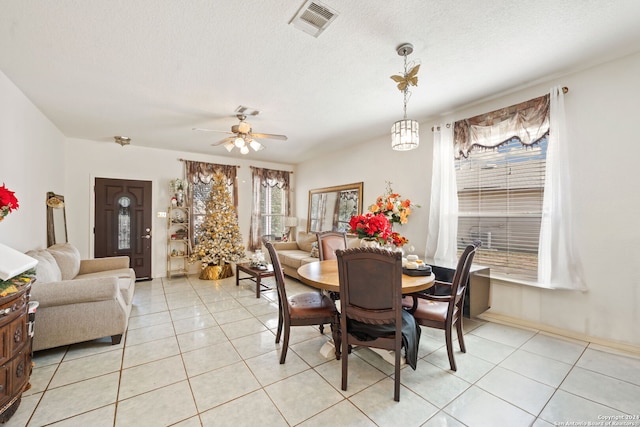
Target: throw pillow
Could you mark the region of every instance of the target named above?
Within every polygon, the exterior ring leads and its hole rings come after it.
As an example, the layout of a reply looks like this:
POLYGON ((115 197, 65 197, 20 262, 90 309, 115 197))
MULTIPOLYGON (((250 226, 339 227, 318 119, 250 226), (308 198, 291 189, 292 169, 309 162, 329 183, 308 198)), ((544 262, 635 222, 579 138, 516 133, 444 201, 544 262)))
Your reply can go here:
POLYGON ((311 258, 312 257, 319 258, 319 256, 318 241, 314 242, 313 241, 310 253, 311 258))
POLYGON ((38 261, 36 268, 36 281, 42 283, 53 282, 62 280, 61 272, 56 261, 50 253, 45 250, 39 250, 35 251, 30 251, 25 253, 38 261))
POLYGON ((317 242, 317 237, 315 233, 299 232, 297 239, 298 248, 303 251, 307 252, 311 251, 312 244, 314 241, 317 242))
POLYGON ((57 244, 50 247, 47 250, 55 259, 61 272, 62 280, 70 280, 75 278, 78 274, 80 267, 80 253, 74 246, 68 243, 63 244, 57 244))

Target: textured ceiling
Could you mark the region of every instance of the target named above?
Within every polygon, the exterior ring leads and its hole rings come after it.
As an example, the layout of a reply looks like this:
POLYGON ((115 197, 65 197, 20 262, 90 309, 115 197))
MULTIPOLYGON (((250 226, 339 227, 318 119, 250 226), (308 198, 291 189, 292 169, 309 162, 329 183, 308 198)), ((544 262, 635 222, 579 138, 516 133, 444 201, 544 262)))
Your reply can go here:
POLYGON ((235 157, 241 156, 236 149, 230 154, 221 146, 210 146, 226 135, 191 131, 193 127, 227 130, 237 122, 233 113, 238 104, 261 110, 259 116, 248 118, 255 132, 286 134, 289 141, 261 140, 267 148, 246 157, 294 164, 330 150, 388 134, 392 123, 402 117, 402 95, 388 76, 402 72, 403 62, 395 47, 409 41, 416 49, 408 60, 420 60, 419 87, 413 88, 407 116, 420 121, 494 94, 577 70, 640 50, 640 0, 541 0, 534 2, 460 0, 455 2, 439 0, 322 0, 340 15, 317 39, 288 24, 304 0, 134 0, 0 0, 0 68, 66 136, 113 144, 113 135, 129 135, 134 145, 235 157))

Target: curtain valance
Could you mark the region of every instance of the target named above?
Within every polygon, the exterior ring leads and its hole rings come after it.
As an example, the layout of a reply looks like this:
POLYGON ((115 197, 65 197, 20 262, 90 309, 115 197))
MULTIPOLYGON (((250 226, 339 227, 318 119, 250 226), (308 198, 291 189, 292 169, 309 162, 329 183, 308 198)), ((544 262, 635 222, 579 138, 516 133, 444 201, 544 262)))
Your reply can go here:
POLYGON ((289 190, 290 186, 290 171, 275 170, 263 168, 251 167, 253 176, 259 178, 260 184, 264 187, 277 187, 285 190, 289 190))
POLYGON ((475 145, 487 149, 495 148, 516 137, 524 145, 530 146, 536 144, 549 133, 549 112, 550 98, 548 94, 525 102, 466 119, 455 122, 454 127, 454 158, 467 157, 475 145))
POLYGON ((187 176, 188 181, 192 183, 196 183, 200 182, 204 184, 208 184, 216 173, 222 173, 227 179, 227 185, 233 185, 236 179, 237 171, 238 166, 230 165, 213 164, 204 162, 200 162, 185 160, 187 176))

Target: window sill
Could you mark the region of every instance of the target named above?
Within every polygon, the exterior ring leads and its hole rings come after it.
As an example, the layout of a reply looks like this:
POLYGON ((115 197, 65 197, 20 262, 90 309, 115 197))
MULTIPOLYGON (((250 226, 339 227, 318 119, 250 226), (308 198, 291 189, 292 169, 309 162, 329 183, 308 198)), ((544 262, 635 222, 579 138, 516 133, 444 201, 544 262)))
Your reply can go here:
POLYGON ((539 289, 547 289, 551 290, 553 289, 534 281, 520 278, 513 277, 508 275, 492 273, 490 279, 492 283, 496 282, 503 285, 521 285, 538 288, 539 289))

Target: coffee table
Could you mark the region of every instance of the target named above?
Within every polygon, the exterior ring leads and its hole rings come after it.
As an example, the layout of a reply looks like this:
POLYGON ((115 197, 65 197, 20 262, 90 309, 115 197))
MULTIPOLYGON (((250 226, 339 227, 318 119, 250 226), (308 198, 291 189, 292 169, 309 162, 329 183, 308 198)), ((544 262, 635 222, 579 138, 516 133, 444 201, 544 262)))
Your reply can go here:
POLYGON ((261 269, 253 267, 248 263, 236 263, 236 286, 240 286, 239 285, 240 280, 250 280, 256 283, 256 298, 260 298, 260 292, 266 290, 270 290, 272 288, 262 283, 261 279, 274 276, 274 273, 272 264, 268 264, 266 269, 261 269), (240 278, 240 271, 248 275, 248 277, 240 278))

